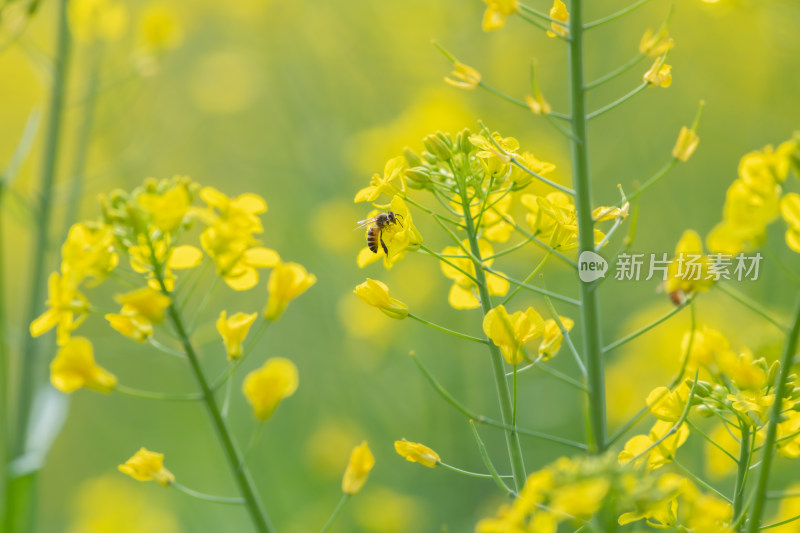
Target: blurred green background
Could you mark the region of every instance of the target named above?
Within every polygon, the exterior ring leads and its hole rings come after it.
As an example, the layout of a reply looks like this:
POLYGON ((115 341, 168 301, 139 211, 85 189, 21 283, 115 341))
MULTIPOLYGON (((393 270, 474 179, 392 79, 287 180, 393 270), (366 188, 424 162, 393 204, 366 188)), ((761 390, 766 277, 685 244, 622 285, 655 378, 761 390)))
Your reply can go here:
MULTIPOLYGON (((378 461, 364 491, 352 501, 334 530, 357 532, 471 531, 477 519, 492 514, 502 501, 493 483, 407 463, 393 451, 393 441, 403 437, 430 445, 449 463, 469 470, 484 471, 466 420, 428 387, 407 354, 413 349, 455 396, 486 416, 499 417, 486 351, 410 322, 393 321, 359 301, 351 290, 367 276, 384 281, 415 313, 457 330, 480 335, 480 311, 453 311, 446 303, 449 284, 432 258, 414 253, 388 272, 378 263, 359 271, 355 259, 364 235, 351 229, 370 209, 351 203, 355 192, 407 145, 420 150, 422 136, 440 130, 455 132, 483 120, 489 127, 519 139, 524 149, 557 165, 556 179, 569 183, 569 146, 546 121, 480 90, 465 93, 441 82, 451 66, 429 43, 434 39, 481 72, 486 82, 520 99, 528 92, 528 63, 537 57, 541 90, 556 110, 567 112, 565 46, 519 18, 511 17, 503 30, 484 34, 480 25, 484 4, 478 0, 361 0, 357 1, 185 0, 169 2, 183 30, 181 46, 167 53, 154 76, 142 77, 132 68, 136 19, 147 4, 130 0, 130 27, 120 42, 92 47, 76 44, 70 69, 65 144, 58 175, 56 222, 62 220, 77 129, 92 58, 101 53, 100 90, 80 213, 84 219, 98 216, 97 193, 136 186, 144 178, 183 175, 232 195, 254 191, 267 199, 264 243, 318 276, 318 285, 293 303, 236 377, 230 419, 239 441, 247 443, 255 421, 238 391, 244 374, 271 356, 290 357, 300 369, 300 389, 270 420, 250 461, 269 514, 281 533, 318 531, 340 497, 340 480, 351 448, 366 438, 378 461)), ((800 123, 800 6, 795 0, 677 0, 671 29, 676 45, 669 57, 675 79, 669 90, 651 88, 591 124, 591 159, 596 203, 616 202, 618 182, 630 191, 666 163, 680 126, 690 124, 700 99, 706 100, 698 152, 643 197, 634 251, 670 252, 686 227, 704 234, 720 219, 725 191, 735 177, 739 158, 746 152, 788 139, 800 123)), ((142 532, 248 531, 245 509, 203 503, 153 484, 139 484, 115 471, 140 445, 165 453, 167 466, 184 485, 206 492, 233 496, 235 488, 202 405, 155 402, 82 391, 72 395, 69 416, 48 457, 41 479, 38 532, 142 532)), ((9 159, 32 109, 46 110, 55 23, 55 2, 46 1, 22 37, 0 52, 0 167, 9 159)), ((672 379, 689 314, 685 313, 612 355, 608 372, 609 415, 613 429, 640 408, 649 389, 672 379)), ((128 385, 150 390, 193 391, 194 381, 183 363, 119 337, 96 315, 80 331, 94 340, 98 361, 128 385)), ((520 424, 578 440, 583 438, 580 397, 558 381, 534 371, 520 377, 520 424)), ((644 29, 659 27, 671 4, 655 0, 623 19, 593 30, 587 38, 587 78, 594 79, 634 56, 644 29)), ((10 312, 9 343, 15 349, 24 333, 31 218, 14 195, 7 201, 2 249, 7 261, 4 297, 10 312)), ((668 311, 671 305, 654 282, 609 282, 601 290, 605 339, 611 340, 668 311)), ((733 342, 772 358, 780 340, 777 330, 714 291, 699 299, 698 321, 721 329, 733 342)), ((784 248, 781 228, 772 227, 760 280, 739 285, 781 317, 793 297, 777 261, 797 272, 800 261, 784 248)), ((207 371, 215 376, 226 364, 213 324, 220 309, 259 311, 267 300, 264 280, 248 294, 219 289, 197 332, 207 371)), ((647 61, 590 95, 590 108, 600 107, 640 84, 647 61)), ((36 197, 42 132, 14 188, 20 198, 36 197)), ((526 461, 529 472, 570 451, 526 438, 526 461)), ((496 268, 521 279, 542 254, 528 249, 496 263, 496 268)), ((574 277, 554 261, 546 271, 549 288, 575 295, 574 277)), ((440 249, 449 243, 436 223, 420 214, 414 218, 429 248, 440 249)), ((500 469, 507 470, 502 433, 490 428, 479 428, 500 469)), ((693 438, 682 452, 697 469, 708 463, 701 441, 693 438)), ((612 13, 627 1, 589 2, 587 19, 612 13)), ((542 300, 521 292, 513 309, 533 305, 545 314, 542 300)), ((566 349, 552 365, 575 375, 566 349)), ((550 4, 535 0, 531 5, 546 12, 550 4)), ((559 307, 561 314, 574 317, 575 309, 559 307)))

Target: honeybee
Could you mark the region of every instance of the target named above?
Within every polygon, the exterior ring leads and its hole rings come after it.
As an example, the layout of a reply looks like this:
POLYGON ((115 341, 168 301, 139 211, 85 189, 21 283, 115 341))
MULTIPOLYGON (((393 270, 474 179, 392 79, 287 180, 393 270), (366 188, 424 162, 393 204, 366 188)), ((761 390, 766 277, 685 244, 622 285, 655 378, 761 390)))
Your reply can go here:
POLYGON ((388 249, 382 238, 382 233, 389 225, 398 224, 403 228, 402 219, 402 215, 396 214, 392 211, 388 211, 358 222, 357 229, 368 226, 367 233, 367 244, 369 249, 374 253, 378 253, 378 242, 388 257, 388 249))

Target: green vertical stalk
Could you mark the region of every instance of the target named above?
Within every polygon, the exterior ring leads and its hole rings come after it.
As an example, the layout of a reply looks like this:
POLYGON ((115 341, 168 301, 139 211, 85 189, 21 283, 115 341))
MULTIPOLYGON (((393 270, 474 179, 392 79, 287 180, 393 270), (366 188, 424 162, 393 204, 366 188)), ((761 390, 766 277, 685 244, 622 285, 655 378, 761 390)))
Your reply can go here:
MULTIPOLYGON (((272 533, 273 529, 269 522, 266 511, 258 495, 252 478, 235 443, 215 397, 213 388, 209 384, 200 364, 199 358, 194 348, 189 335, 173 300, 174 296, 167 288, 164 280, 163 267, 155 260, 154 269, 156 278, 163 293, 171 298, 170 304, 167 310, 169 318, 172 323, 178 338, 183 347, 201 392, 203 400, 231 471, 234 477, 249 513, 254 526, 259 533, 272 533)), ((151 252, 151 257, 156 258, 155 248, 147 236, 151 252)))
MULTIPOLYGON (((66 13, 67 0, 60 0, 59 5, 56 50, 50 105, 50 114, 44 140, 41 188, 36 232, 31 250, 31 289, 28 312, 23 326, 26 332, 28 326, 41 312, 45 298, 45 275, 47 267, 46 255, 48 247, 48 234, 52 213, 53 193, 58 157, 61 145, 61 130, 66 89, 66 78, 71 46, 66 13)), ((18 411, 16 432, 14 436, 14 452, 16 456, 23 452, 33 396, 37 387, 38 353, 39 343, 35 343, 30 335, 23 335, 22 347, 20 351, 22 363, 22 372, 19 387, 18 411)))
POLYGON ((777 425, 780 420, 782 405, 782 399, 786 391, 788 377, 791 371, 792 362, 797 350, 798 335, 800 331, 800 299, 798 297, 792 327, 785 341, 780 363, 781 365, 780 372, 775 385, 775 398, 770 413, 770 417, 763 449, 763 453, 752 512, 748 525, 747 533, 755 533, 759 530, 765 504, 771 465, 776 447, 777 425))
MULTIPOLYGON (((1 449, 0 460, 5 466, 9 458, 11 441, 10 437, 9 410, 10 390, 8 349, 5 304, 6 292, 4 287, 5 279, 4 251, 3 247, 5 230, 4 226, 3 201, 5 185, 2 176, 0 176, 0 445, 1 449)), ((5 469, 0 474, 5 476, 5 469)))
MULTIPOLYGON (((571 4, 568 54, 569 70, 569 87, 571 103, 572 147, 572 168, 578 224, 579 253, 586 251, 594 251, 594 227, 588 154, 587 112, 586 108, 583 63, 582 0, 573 0, 571 4)), ((587 368, 589 444, 592 451, 600 453, 606 449, 606 421, 605 384, 599 316, 599 306, 595 284, 581 282, 581 317, 584 354, 587 368)))
MULTIPOLYGON (((24 315, 23 330, 27 332, 27 327, 40 313, 44 303, 47 262, 48 238, 53 198, 53 189, 60 146, 67 75, 71 46, 66 12, 67 0, 59 0, 58 6, 55 56, 49 107, 50 112, 44 138, 39 205, 36 231, 31 246, 29 307, 24 315)), ((16 422, 11 441, 9 459, 21 456, 25 451, 26 442, 33 398, 39 382, 39 343, 34 343, 30 335, 25 334, 19 352, 21 363, 21 373, 17 389, 16 422)), ((28 472, 21 476, 7 470, 4 477, 6 492, 6 498, 2 520, 2 531, 9 533, 27 533, 34 531, 36 472, 28 472)))
MULTIPOLYGON (((492 368, 497 390, 503 424, 509 428, 506 432, 506 440, 516 492, 520 491, 524 485, 526 477, 519 435, 515 429, 514 418, 508 384, 505 374, 502 355, 498 347, 489 340, 487 343, 490 351, 492 368)), ((477 237, 477 232, 474 221, 470 215, 469 201, 463 176, 460 180, 460 194, 466 227, 466 231, 475 268, 476 278, 482 309, 484 317, 492 308, 492 304, 488 288, 477 237)))
POLYGON ((744 487, 748 470, 750 465, 750 429, 744 420, 741 421, 742 431, 741 429, 740 453, 738 461, 738 468, 733 497, 733 515, 735 519, 739 517, 741 513, 744 500, 744 487))

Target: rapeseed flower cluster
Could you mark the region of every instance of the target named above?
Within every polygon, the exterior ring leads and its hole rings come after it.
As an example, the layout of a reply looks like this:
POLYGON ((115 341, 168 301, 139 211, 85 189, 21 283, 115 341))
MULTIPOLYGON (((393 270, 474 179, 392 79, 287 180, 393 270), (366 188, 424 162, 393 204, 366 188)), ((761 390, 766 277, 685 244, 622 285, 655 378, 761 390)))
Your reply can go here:
MULTIPOLYGON (((290 302, 315 283, 316 278, 300 265, 282 261, 278 253, 262 246, 259 237, 264 231, 260 217, 268 208, 261 196, 248 193, 231 198, 210 187, 202 187, 184 176, 163 180, 149 179, 131 192, 117 191, 99 197, 103 215, 98 219, 75 224, 69 231, 61 252, 61 267, 49 279, 48 309, 30 325, 30 333, 36 337, 56 327, 59 349, 51 365, 51 381, 61 392, 72 392, 82 387, 108 393, 116 387, 117 378, 95 362, 93 345, 88 338, 71 336, 93 309, 84 291, 98 286, 113 274, 130 278, 139 277, 142 286, 114 296, 121 309, 104 315, 111 328, 137 342, 151 341, 157 327, 168 319, 174 323, 177 317, 176 290, 180 272, 196 268, 209 258, 216 267, 218 276, 231 288, 240 291, 257 287, 260 269, 271 268, 263 317, 271 321, 277 320, 290 302), (201 225, 198 241, 194 231, 196 225, 201 225)), ((297 386, 296 367, 288 360, 274 358, 246 380, 244 391, 258 419, 267 419, 281 399, 292 394, 297 386), (282 383, 281 387, 255 386, 260 383, 282 383)), ((244 355, 244 340, 259 314, 222 310, 217 321, 217 329, 229 361, 238 360, 244 355)))
POLYGON ((796 215, 797 207, 800 203, 800 197, 795 193, 783 194, 783 184, 787 177, 790 169, 795 165, 800 153, 800 146, 796 138, 782 143, 776 148, 770 145, 747 154, 740 160, 738 168, 738 177, 727 190, 722 219, 711 231, 706 238, 706 243, 710 251, 714 253, 737 254, 741 252, 750 252, 759 248, 766 241, 766 228, 782 214, 788 226, 786 237, 787 245, 795 251, 800 251, 800 240, 797 231, 800 226, 800 221, 796 215))
POLYGON ((525 485, 513 502, 502 506, 494 517, 483 519, 476 525, 476 533, 497 533, 513 531, 534 531, 538 533, 555 533, 561 523, 568 523, 573 527, 579 527, 599 513, 607 513, 623 525, 643 520, 655 528, 670 528, 698 533, 719 533, 732 532, 732 506, 715 496, 703 493, 689 479, 673 473, 651 474, 645 470, 618 465, 607 455, 593 457, 571 458, 563 457, 527 478, 525 485))

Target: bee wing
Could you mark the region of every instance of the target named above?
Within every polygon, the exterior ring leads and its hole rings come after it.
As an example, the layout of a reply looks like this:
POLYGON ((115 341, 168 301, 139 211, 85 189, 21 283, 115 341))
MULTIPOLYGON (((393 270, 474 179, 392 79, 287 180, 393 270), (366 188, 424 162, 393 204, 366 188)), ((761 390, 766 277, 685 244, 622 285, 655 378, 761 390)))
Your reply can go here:
POLYGON ((355 230, 374 224, 377 217, 371 217, 357 222, 357 226, 353 229, 355 230))

